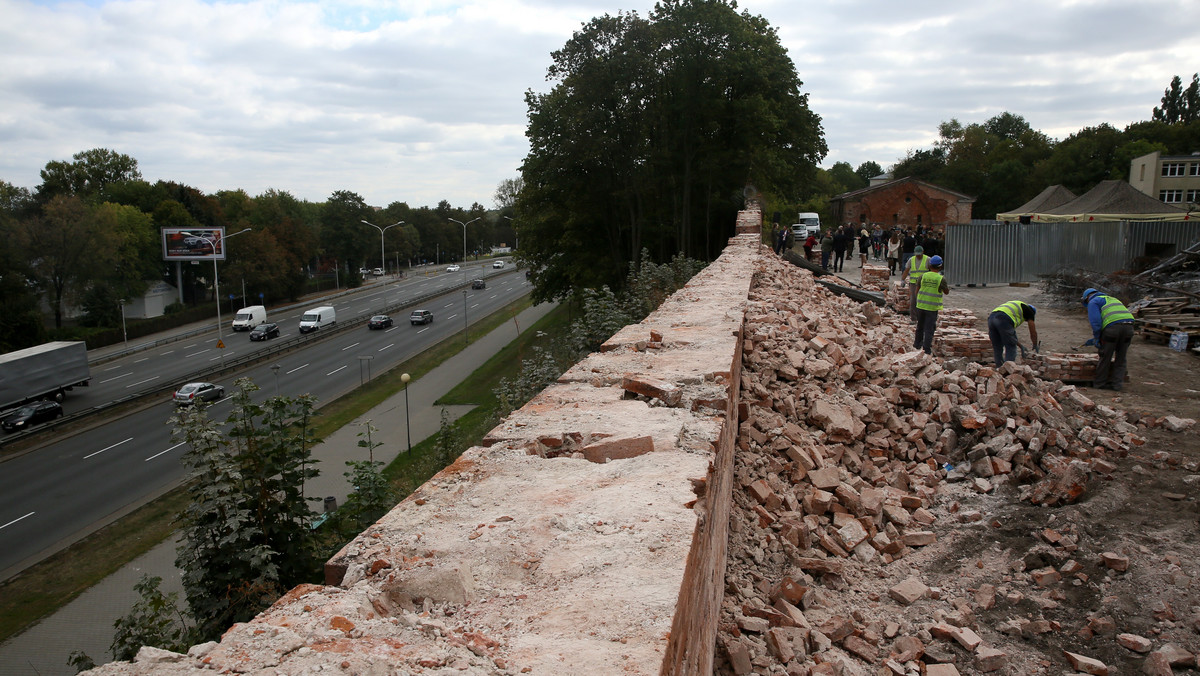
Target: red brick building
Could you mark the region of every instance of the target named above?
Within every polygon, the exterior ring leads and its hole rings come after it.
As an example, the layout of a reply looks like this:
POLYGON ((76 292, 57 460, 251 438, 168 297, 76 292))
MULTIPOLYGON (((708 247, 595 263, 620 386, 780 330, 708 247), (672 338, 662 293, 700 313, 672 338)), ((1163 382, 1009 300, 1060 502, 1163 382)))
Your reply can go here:
POLYGON ((972 206, 975 198, 910 177, 885 182, 839 195, 830 200, 834 224, 879 224, 886 228, 895 226, 916 228, 923 227, 943 232, 946 225, 970 223, 972 216, 972 206))

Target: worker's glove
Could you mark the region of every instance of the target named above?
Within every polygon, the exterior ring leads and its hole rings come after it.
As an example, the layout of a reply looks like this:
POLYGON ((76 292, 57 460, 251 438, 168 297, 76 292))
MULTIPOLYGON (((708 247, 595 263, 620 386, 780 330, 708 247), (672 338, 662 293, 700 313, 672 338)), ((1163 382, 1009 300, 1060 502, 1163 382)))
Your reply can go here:
POLYGON ((1092 338, 1094 339, 1088 339, 1084 344, 1085 347, 1092 346, 1098 346, 1096 339, 1092 338))

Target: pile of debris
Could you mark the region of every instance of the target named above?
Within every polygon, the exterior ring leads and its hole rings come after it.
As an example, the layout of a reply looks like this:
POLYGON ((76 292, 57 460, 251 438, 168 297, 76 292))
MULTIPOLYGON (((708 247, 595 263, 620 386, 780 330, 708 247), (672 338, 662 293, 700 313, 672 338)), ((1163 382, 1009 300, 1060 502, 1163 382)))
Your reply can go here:
POLYGON ((889 285, 890 275, 889 269, 885 265, 872 264, 868 264, 862 267, 861 274, 861 283, 864 288, 876 291, 885 291, 889 285))
MULTIPOLYGON (((1034 656, 996 647, 1006 636, 980 638, 971 607, 996 603, 996 587, 976 589, 973 596, 927 586, 911 572, 923 549, 957 533, 956 527, 936 529, 938 523, 980 524, 984 512, 962 509, 963 502, 992 493, 1005 484, 1019 487, 1020 500, 1047 505, 1077 502, 1093 477, 1112 474, 1115 460, 1143 441, 1123 412, 1095 404, 1079 391, 1040 380, 1029 366, 1009 363, 998 369, 970 362, 957 371, 910 347, 912 330, 907 319, 820 290, 807 273, 765 258, 748 306, 743 346, 743 400, 725 598, 719 625, 720 673, 804 676, 843 674, 958 674, 956 665, 973 664, 977 672, 1033 673, 1042 669, 1034 656)), ((1053 568, 1028 573, 1032 585, 1065 573, 1053 568)), ((1032 621, 1015 625, 1017 634, 1042 627, 1032 621)), ((1058 536, 1064 548, 1071 544, 1071 535, 1058 536)))
POLYGON ((934 347, 938 355, 948 359, 964 359, 982 363, 994 361, 994 355, 988 334, 972 328, 942 327, 939 317, 939 324, 935 333, 934 347))
POLYGON ((1135 317, 1135 330, 1145 338, 1170 345, 1174 350, 1183 351, 1194 345, 1200 346, 1200 298, 1183 295, 1173 295, 1164 297, 1146 298, 1132 304, 1129 308, 1135 317))
POLYGON ((1098 360, 1096 354, 1082 353, 1028 354, 1031 365, 1043 380, 1068 382, 1091 383, 1095 378, 1095 373, 1098 360))
POLYGON ((909 291, 907 282, 893 279, 886 289, 886 304, 898 313, 909 313, 909 291))

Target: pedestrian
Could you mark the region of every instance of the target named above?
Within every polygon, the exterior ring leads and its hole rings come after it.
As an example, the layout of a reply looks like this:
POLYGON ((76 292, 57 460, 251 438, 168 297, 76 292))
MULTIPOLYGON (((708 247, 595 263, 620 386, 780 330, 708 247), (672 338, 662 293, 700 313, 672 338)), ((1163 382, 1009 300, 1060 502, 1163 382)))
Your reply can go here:
POLYGON ((910 229, 905 229, 902 236, 899 263, 902 270, 907 267, 908 260, 914 253, 917 242, 910 229))
POLYGON ((859 233, 858 242, 858 246, 860 258, 860 268, 864 267, 867 261, 868 255, 870 251, 871 239, 867 229, 863 228, 859 233))
POLYGON ((892 230, 889 239, 885 242, 887 260, 889 269, 889 276, 896 273, 899 266, 898 262, 900 254, 901 244, 901 239, 898 230, 892 230))
POLYGON ((829 232, 826 232, 820 242, 821 260, 821 265, 824 270, 828 270, 829 266, 830 258, 833 252, 834 244, 833 238, 829 232))
POLYGON ((929 257, 925 256, 922 247, 916 245, 912 256, 902 270, 901 280, 908 282, 910 321, 916 322, 916 296, 921 277, 928 267, 929 257))
POLYGON ((943 261, 941 256, 936 255, 929 258, 929 269, 922 274, 916 299, 916 328, 913 349, 921 349, 927 354, 932 354, 932 346, 938 315, 943 306, 944 295, 949 292, 948 284, 941 273, 943 261))
POLYGON ((847 237, 846 228, 843 227, 838 229, 833 237, 833 249, 834 255, 833 268, 835 272, 841 272, 844 262, 846 249, 851 240, 847 237))
POLYGON ((1084 291, 1082 302, 1087 309, 1088 319, 1093 331, 1092 343, 1098 348, 1099 356, 1093 386, 1100 389, 1122 390, 1126 372, 1126 356, 1134 333, 1133 316, 1123 303, 1111 296, 1105 295, 1092 287, 1084 291))
POLYGON ((817 240, 813 232, 809 232, 803 246, 805 253, 806 261, 813 262, 813 250, 818 244, 817 240))
POLYGON ((879 224, 876 224, 872 233, 872 240, 873 260, 880 260, 882 256, 884 240, 884 233, 879 224))
POLYGON ((1021 301, 1013 300, 1000 305, 991 312, 988 319, 988 332, 994 355, 994 360, 997 367, 1008 361, 1015 361, 1019 343, 1016 330, 1022 323, 1028 323, 1031 343, 1036 351, 1039 347, 1035 319, 1037 311, 1035 307, 1021 301))

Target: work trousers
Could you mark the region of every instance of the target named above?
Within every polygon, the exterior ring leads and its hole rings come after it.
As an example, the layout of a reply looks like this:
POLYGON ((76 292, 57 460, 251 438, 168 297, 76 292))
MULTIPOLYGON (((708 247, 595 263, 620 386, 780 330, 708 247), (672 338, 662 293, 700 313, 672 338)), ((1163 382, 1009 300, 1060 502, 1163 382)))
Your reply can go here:
POLYGON ((910 321, 916 322, 917 317, 917 308, 916 306, 919 284, 910 283, 908 284, 909 294, 909 305, 910 321))
POLYGON ((988 319, 988 329, 989 337, 994 353, 994 358, 997 368, 1007 361, 1015 361, 1018 347, 1018 341, 1016 329, 1011 318, 1002 312, 992 312, 988 319))
POLYGON ((914 349, 921 349, 927 354, 932 354, 932 344, 936 328, 939 311, 933 310, 926 310, 918 308, 916 311, 916 328, 914 341, 913 345, 914 349))
POLYGON ((1110 324, 1101 331, 1101 344, 1099 350, 1099 359, 1093 384, 1097 388, 1107 388, 1118 391, 1122 389, 1126 373, 1126 356, 1134 334, 1133 323, 1128 321, 1110 324))

